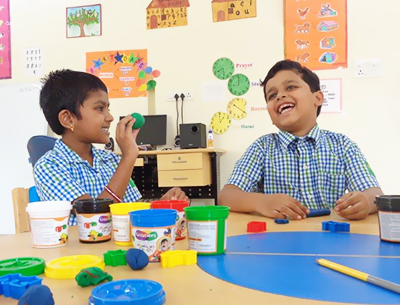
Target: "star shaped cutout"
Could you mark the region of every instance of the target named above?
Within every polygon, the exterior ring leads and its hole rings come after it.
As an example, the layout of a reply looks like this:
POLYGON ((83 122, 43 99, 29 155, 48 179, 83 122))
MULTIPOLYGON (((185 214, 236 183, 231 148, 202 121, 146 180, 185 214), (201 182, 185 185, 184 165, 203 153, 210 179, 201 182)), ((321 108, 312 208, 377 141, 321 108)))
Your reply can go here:
POLYGON ((115 63, 114 64, 118 63, 119 62, 123 63, 122 59, 123 55, 119 54, 119 53, 118 51, 115 57, 115 63))
POLYGON ((130 64, 134 64, 138 59, 139 61, 139 58, 134 56, 132 52, 129 58, 128 57, 128 61, 130 64))
POLYGON ((100 69, 101 65, 102 65, 105 63, 101 62, 100 57, 97 61, 93 60, 92 60, 95 65, 94 68, 101 70, 100 69))

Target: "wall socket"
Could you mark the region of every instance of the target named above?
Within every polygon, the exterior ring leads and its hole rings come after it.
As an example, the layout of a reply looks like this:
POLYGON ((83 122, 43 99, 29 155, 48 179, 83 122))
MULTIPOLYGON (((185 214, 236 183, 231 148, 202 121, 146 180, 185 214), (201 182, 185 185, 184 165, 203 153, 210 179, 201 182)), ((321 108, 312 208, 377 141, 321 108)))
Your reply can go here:
POLYGON ((356 78, 360 78, 377 77, 382 76, 383 72, 382 71, 382 60, 380 59, 369 59, 365 60, 356 60, 354 64, 354 77, 356 78))
POLYGON ((194 96, 192 91, 186 90, 177 90, 175 91, 171 91, 167 94, 166 101, 172 102, 176 102, 176 100, 175 95, 177 94, 179 96, 178 101, 182 101, 181 96, 183 93, 184 97, 184 101, 193 100, 194 100, 194 96))

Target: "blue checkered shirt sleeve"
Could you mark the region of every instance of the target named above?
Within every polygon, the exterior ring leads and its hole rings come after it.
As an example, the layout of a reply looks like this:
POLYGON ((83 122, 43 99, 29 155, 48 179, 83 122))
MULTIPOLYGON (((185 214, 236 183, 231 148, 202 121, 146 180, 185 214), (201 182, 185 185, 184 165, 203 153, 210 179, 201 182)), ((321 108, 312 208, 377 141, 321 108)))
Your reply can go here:
MULTIPOLYGON (((113 153, 97 149, 93 147, 94 166, 93 167, 86 161, 81 159, 79 156, 60 141, 57 141, 54 149, 46 153, 36 164, 34 168, 34 178, 38 193, 42 201, 72 201, 88 193, 91 197, 96 198, 103 192, 105 187, 113 176, 120 161, 121 157, 113 153)), ((142 196, 136 187, 129 184, 122 200, 124 202, 135 202, 142 196)), ((71 214, 70 221, 70 225, 76 225, 75 215, 71 214)))
POLYGON ((365 157, 357 145, 347 137, 343 135, 344 149, 345 154, 344 154, 346 166, 345 174, 346 178, 346 184, 349 192, 354 191, 363 191, 369 188, 374 187, 380 187, 375 175, 369 165, 365 157))
POLYGON ((248 192, 264 192, 263 187, 264 182, 265 162, 266 155, 265 146, 265 137, 261 137, 254 142, 246 151, 243 155, 236 163, 234 167, 233 171, 228 180, 226 184, 230 184, 234 185, 238 187, 242 190, 248 192))

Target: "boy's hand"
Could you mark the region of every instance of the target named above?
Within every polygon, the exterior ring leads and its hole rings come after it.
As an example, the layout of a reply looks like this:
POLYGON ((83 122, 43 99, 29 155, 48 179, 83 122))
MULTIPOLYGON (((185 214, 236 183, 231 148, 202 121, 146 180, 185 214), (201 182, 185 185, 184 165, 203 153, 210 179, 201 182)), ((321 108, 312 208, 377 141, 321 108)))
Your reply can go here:
POLYGON ((307 213, 308 215, 309 210, 294 198, 289 196, 285 194, 274 194, 266 196, 270 197, 270 202, 266 204, 263 202, 259 205, 258 212, 265 216, 276 219, 283 218, 298 220, 305 218, 307 213))
POLYGON ((350 192, 344 195, 336 201, 336 206, 334 209, 339 216, 349 219, 362 219, 366 218, 369 214, 370 207, 369 202, 367 196, 362 192, 356 191, 354 192, 350 192))
POLYGON ((189 199, 183 191, 178 187, 173 187, 175 188, 172 188, 161 197, 161 200, 185 200, 189 201, 189 199))
POLYGON ((135 123, 136 119, 132 118, 130 114, 118 122, 116 130, 116 141, 121 150, 122 156, 127 156, 132 155, 135 157, 137 157, 139 150, 136 143, 136 138, 138 133, 140 129, 132 129, 133 124, 135 123))

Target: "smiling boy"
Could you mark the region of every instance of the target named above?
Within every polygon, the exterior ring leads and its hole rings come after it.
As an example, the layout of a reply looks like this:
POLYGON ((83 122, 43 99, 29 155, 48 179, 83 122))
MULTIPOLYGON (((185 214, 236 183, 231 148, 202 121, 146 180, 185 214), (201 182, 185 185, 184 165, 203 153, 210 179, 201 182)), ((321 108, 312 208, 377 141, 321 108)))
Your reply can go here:
POLYGON ((316 122, 324 100, 323 94, 320 90, 319 78, 316 74, 294 61, 285 60, 277 63, 270 69, 262 84, 269 114, 273 123, 280 131, 276 134, 267 134, 257 139, 237 162, 231 175, 219 196, 219 204, 230 206, 232 211, 243 212, 257 212, 267 217, 301 219, 305 218, 310 209, 323 208, 334 208, 338 215, 348 219, 362 219, 375 212, 374 197, 383 194, 375 176, 357 145, 344 135, 324 130, 320 130, 316 122))
MULTIPOLYGON (((41 200, 57 200, 72 201, 76 199, 109 198, 119 202, 135 202, 142 196, 130 179, 135 162, 139 152, 136 140, 139 129, 132 130, 135 119, 128 115, 117 123, 116 132, 116 140, 121 150, 122 156, 94 147, 93 143, 107 144, 110 139, 109 127, 114 119, 109 110, 110 105, 107 92, 107 88, 99 78, 91 74, 68 70, 61 70, 50 73, 45 80, 40 95, 40 104, 50 128, 62 138, 56 141, 54 148, 41 157, 36 163, 34 169, 34 177, 37 190, 41 200)), ((163 200, 174 199, 188 199, 184 192, 179 188, 171 188, 162 198, 163 200)), ((71 215, 70 224, 75 225, 75 217, 71 215)))

